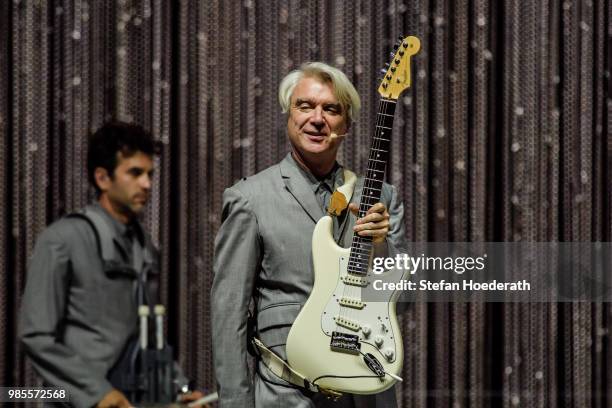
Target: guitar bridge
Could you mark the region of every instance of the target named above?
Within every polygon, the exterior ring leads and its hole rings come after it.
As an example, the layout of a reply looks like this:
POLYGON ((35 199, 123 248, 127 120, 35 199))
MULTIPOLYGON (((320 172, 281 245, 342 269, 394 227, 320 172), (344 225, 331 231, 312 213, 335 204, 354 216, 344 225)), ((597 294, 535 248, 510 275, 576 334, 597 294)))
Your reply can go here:
POLYGON ((358 355, 360 352, 360 347, 359 336, 351 334, 344 333, 333 331, 332 336, 330 344, 330 348, 332 351, 341 352, 358 355))

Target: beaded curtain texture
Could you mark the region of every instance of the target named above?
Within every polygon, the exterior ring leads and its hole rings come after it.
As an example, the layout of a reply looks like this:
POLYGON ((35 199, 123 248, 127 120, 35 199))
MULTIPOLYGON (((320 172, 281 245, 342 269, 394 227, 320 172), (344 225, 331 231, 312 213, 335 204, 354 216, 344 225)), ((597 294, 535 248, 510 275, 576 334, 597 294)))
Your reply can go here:
MULTIPOLYGON (((144 221, 162 250, 162 297, 172 319, 167 333, 186 372, 200 388, 213 389, 209 297, 214 236, 219 226, 222 191, 236 181, 278 162, 288 150, 284 118, 276 100, 280 78, 304 61, 323 60, 343 70, 358 88, 364 108, 340 151, 340 162, 363 172, 376 111, 378 76, 398 35, 417 35, 422 41, 421 51, 413 61, 413 86, 398 102, 388 180, 396 185, 405 203, 408 240, 414 241, 611 241, 612 109, 610 74, 612 7, 611 0, 540 1, 432 0, 279 0, 203 1, 123 0, 113 1, 9 0, 0 2, 0 385, 30 385, 38 381, 17 340, 17 315, 26 276, 26 265, 38 233, 52 221, 92 199, 85 168, 86 135, 110 117, 143 124, 162 144, 153 196, 144 221)), ((405 347, 404 381, 397 387, 401 407, 612 407, 612 307, 606 303, 524 304, 414 303, 401 317, 405 347)))

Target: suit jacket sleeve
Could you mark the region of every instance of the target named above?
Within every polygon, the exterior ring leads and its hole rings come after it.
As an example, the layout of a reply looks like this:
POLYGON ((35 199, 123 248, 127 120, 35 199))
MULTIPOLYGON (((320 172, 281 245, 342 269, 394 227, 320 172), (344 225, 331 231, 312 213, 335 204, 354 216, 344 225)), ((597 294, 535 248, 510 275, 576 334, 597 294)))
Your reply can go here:
MULTIPOLYGON (((402 202, 399 198, 397 190, 394 186, 391 186, 392 190, 391 201, 388 210, 390 214, 390 226, 387 238, 388 246, 388 255, 386 256, 394 257, 398 254, 407 253, 408 246, 407 244, 405 228, 404 207, 402 202)), ((403 295, 407 292, 402 292, 396 303, 396 310, 397 314, 402 314, 407 310, 408 304, 403 295)))
POLYGON ((261 246, 257 220, 248 201, 236 186, 225 190, 223 201, 222 224, 215 240, 214 276, 211 297, 213 352, 215 373, 218 385, 221 408, 236 407, 255 407, 252 383, 247 364, 247 329, 246 324, 248 307, 252 295, 254 283, 260 267, 261 257, 261 246))
POLYGON ((21 341, 36 370, 47 383, 65 389, 69 394, 71 403, 78 407, 88 407, 94 405, 112 389, 111 384, 103 377, 98 377, 89 370, 88 365, 76 352, 61 342, 61 327, 67 305, 70 275, 69 266, 70 261, 69 252, 64 241, 49 228, 39 238, 29 265, 26 286, 22 304, 21 317, 21 341))
POLYGON ((404 213, 404 206, 398 195, 397 190, 394 186, 391 186, 392 191, 391 200, 388 210, 390 215, 390 225, 387 240, 389 244, 389 253, 391 257, 406 250, 405 222, 404 213))

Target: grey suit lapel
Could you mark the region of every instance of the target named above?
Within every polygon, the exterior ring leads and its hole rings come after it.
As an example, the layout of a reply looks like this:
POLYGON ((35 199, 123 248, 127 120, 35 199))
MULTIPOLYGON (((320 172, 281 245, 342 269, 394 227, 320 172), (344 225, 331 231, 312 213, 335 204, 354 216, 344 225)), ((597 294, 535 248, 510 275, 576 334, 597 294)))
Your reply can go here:
POLYGON ((364 179, 361 177, 359 177, 356 182, 354 189, 354 192, 350 202, 352 203, 359 204, 360 202, 363 187, 364 183, 364 179))
POLYGON ((316 199, 311 187, 306 181, 300 172, 291 161, 292 159, 287 155, 280 164, 280 170, 283 181, 287 189, 305 211, 315 223, 322 217, 325 215, 316 199))

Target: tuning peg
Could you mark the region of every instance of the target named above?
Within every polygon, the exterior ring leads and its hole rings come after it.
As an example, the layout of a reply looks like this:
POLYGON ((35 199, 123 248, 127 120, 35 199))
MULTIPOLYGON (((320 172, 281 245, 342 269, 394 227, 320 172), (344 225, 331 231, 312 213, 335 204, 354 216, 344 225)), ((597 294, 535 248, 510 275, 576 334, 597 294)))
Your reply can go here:
POLYGON ((404 55, 404 51, 401 50, 398 52, 400 56, 403 56, 404 55))
POLYGON ((390 56, 392 60, 395 56, 395 53, 394 52, 390 52, 390 56))

